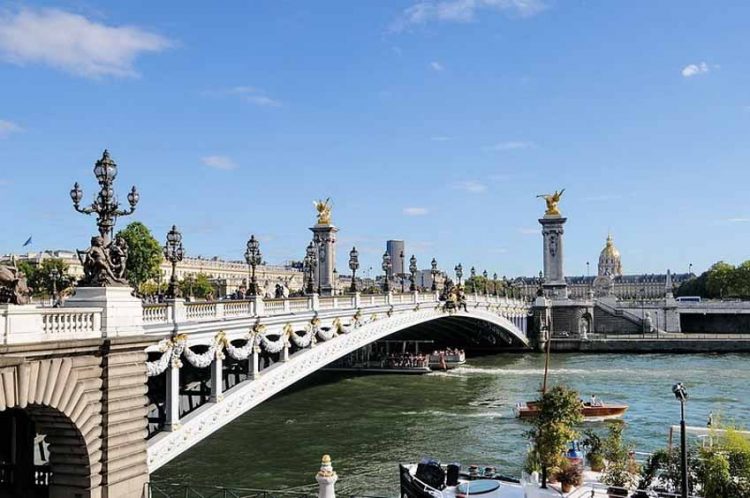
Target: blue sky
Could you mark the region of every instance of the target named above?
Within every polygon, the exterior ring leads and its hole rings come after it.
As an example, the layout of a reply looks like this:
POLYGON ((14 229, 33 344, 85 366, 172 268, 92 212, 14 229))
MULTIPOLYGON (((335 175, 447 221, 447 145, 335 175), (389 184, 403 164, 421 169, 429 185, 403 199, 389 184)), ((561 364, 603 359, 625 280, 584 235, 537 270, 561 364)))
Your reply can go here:
POLYGON ((508 275, 535 274, 541 266, 541 239, 538 222, 544 203, 534 195, 566 187, 561 209, 566 217, 566 273, 584 274, 589 260, 593 270, 608 230, 612 230, 627 272, 687 271, 690 262, 699 271, 721 258, 734 263, 750 257, 750 207, 747 202, 750 117, 750 3, 743 1, 392 0, 176 2, 62 0, 57 2, 0 2, 0 202, 4 220, 0 252, 21 251, 21 244, 33 233, 34 249, 86 247, 95 221, 73 212, 67 191, 78 180, 89 202, 95 191, 91 167, 106 146, 119 166, 118 189, 121 199, 134 183, 142 194, 135 218, 148 224, 160 241, 173 222, 182 229, 189 254, 240 259, 250 232, 259 235, 268 262, 301 257, 314 221, 313 199, 331 196, 339 235, 339 268, 344 272, 348 250, 356 243, 365 267, 378 267, 386 238, 403 238, 424 267, 434 255, 445 269, 458 263, 508 275))

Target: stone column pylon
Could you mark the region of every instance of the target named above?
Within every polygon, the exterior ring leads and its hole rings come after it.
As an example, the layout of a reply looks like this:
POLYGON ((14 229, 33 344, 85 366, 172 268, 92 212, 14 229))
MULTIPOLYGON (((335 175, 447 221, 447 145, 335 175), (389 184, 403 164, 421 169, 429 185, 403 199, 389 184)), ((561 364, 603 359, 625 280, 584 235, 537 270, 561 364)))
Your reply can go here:
POLYGON ((318 257, 316 291, 319 286, 320 294, 325 296, 329 296, 333 295, 334 287, 333 277, 336 259, 336 234, 338 230, 335 226, 328 224, 321 224, 319 223, 309 229, 313 232, 313 237, 316 244, 318 257))
POLYGON ((542 225, 543 245, 543 258, 544 282, 543 287, 545 296, 554 299, 567 299, 567 285, 565 281, 563 266, 563 226, 567 219, 559 215, 546 215, 538 221, 542 225))

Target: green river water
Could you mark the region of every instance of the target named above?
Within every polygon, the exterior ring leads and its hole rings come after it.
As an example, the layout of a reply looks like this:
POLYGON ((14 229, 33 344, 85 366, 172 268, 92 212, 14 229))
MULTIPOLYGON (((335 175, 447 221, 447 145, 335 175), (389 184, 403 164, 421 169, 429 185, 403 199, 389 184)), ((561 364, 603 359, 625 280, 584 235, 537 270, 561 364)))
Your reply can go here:
MULTIPOLYGON (((203 483, 273 489, 312 484, 322 454, 330 453, 339 476, 338 492, 385 496, 398 496, 397 462, 414 462, 423 456, 430 455, 444 462, 491 463, 504 473, 519 476, 527 444, 523 434, 529 426, 514 417, 512 410, 517 401, 531 399, 542 382, 543 355, 510 353, 469 359, 466 365, 451 371, 420 376, 388 375, 349 376, 318 373, 303 384, 260 405, 160 469, 153 477, 160 481, 203 483)), ((679 404, 670 392, 673 382, 683 381, 691 394, 686 413, 690 425, 704 426, 709 410, 744 427, 750 426, 750 355, 610 355, 554 354, 551 360, 551 383, 564 383, 577 389, 585 399, 593 393, 606 402, 622 402, 631 406, 625 417, 627 435, 639 451, 649 451, 666 445, 669 424, 679 424, 679 404)))

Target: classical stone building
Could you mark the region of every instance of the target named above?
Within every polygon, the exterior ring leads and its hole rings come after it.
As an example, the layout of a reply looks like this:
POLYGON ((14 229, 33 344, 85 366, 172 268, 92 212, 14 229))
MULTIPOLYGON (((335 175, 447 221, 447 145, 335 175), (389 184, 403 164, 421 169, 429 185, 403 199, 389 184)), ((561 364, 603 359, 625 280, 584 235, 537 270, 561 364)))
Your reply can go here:
MULTIPOLYGON (((598 274, 594 276, 566 276, 565 281, 567 285, 568 295, 571 299, 582 299, 592 296, 603 296, 610 295, 619 299, 633 300, 663 298, 666 294, 667 274, 623 274, 621 255, 614 243, 612 236, 608 235, 604 247, 600 253, 598 264, 598 274)), ((538 289, 538 277, 519 277, 514 282, 521 290, 522 295, 530 299, 535 297, 538 289)), ((696 276, 689 273, 671 274, 672 285, 675 290, 681 283, 696 276)))
MULTIPOLYGON (((241 288, 246 288, 248 276, 248 265, 243 261, 229 261, 216 258, 186 257, 177 266, 176 276, 181 280, 188 276, 195 276, 202 273, 208 276, 217 288, 217 296, 229 295, 241 288)), ((262 290, 273 293, 276 283, 284 283, 292 292, 301 289, 303 285, 303 274, 301 270, 291 265, 261 265, 256 270, 257 279, 262 290)), ((0 258, 0 262, 9 262, 13 258, 18 262, 26 261, 33 265, 39 265, 46 259, 61 259, 68 267, 68 274, 77 280, 83 276, 83 268, 75 252, 66 250, 48 250, 15 255, 5 255, 0 258)), ((167 282, 171 274, 171 264, 165 260, 161 266, 162 282, 167 282)))

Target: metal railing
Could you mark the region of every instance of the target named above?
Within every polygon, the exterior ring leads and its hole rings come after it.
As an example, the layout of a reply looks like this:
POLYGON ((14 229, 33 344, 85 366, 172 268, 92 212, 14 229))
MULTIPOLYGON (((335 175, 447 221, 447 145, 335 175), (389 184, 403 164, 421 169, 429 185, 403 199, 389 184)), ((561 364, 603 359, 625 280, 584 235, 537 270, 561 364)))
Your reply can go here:
MULTIPOLYGON (((240 487, 231 487, 215 485, 177 483, 152 481, 147 484, 147 497, 152 498, 318 498, 318 485, 316 484, 278 490, 268 490, 240 487)), ((352 495, 337 493, 338 498, 384 498, 376 496, 352 495)))

